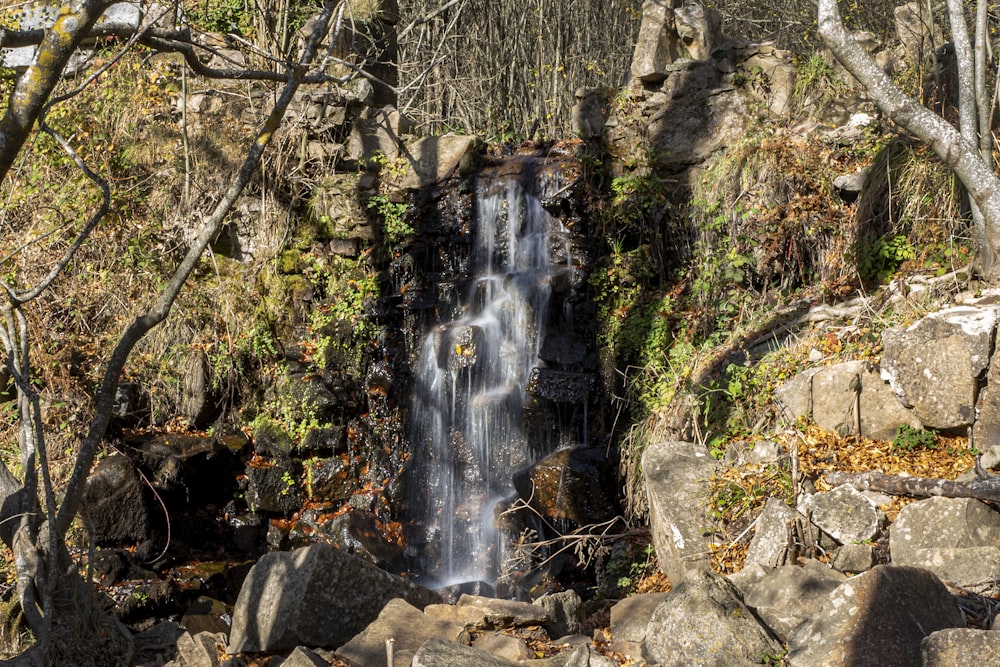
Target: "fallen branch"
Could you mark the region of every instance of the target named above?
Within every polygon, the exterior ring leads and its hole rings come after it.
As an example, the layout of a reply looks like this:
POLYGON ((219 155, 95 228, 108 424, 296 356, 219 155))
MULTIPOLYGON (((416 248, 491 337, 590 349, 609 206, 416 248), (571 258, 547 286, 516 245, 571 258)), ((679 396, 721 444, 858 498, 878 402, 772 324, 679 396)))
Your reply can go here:
POLYGON ((968 481, 958 481, 943 479, 887 475, 880 472, 849 473, 845 472, 831 472, 824 475, 824 480, 832 486, 850 484, 860 491, 876 491, 896 495, 904 495, 916 497, 927 497, 938 496, 954 498, 972 498, 985 501, 1000 503, 1000 478, 982 477, 968 481))

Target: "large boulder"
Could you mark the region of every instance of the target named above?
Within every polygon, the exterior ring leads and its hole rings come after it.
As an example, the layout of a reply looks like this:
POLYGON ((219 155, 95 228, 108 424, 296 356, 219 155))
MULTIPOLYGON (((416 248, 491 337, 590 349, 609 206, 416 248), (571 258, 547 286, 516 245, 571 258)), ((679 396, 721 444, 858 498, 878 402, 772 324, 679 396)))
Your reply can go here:
POLYGON ((616 471, 610 466, 604 449, 595 447, 563 448, 539 461, 514 477, 514 484, 519 494, 524 498, 530 498, 530 505, 545 517, 557 519, 568 519, 579 525, 601 523, 614 517, 618 512, 614 499, 608 496, 605 489, 613 489, 616 471))
POLYGON ((893 389, 904 405, 912 407, 917 417, 926 428, 955 429, 973 425, 980 378, 989 366, 997 320, 997 308, 988 307, 958 306, 926 316, 909 327, 888 329, 883 332, 883 357, 881 363, 881 375, 889 381, 893 389))
POLYGON ((809 559, 802 565, 785 565, 772 570, 742 590, 744 601, 783 642, 798 625, 818 612, 834 590, 844 581, 845 577, 825 564, 809 559))
POLYGON ((374 622, 336 651, 335 656, 350 664, 366 667, 382 667, 387 665, 386 640, 393 640, 396 665, 408 664, 422 645, 432 637, 468 644, 469 637, 462 625, 428 616, 402 599, 395 599, 389 601, 374 622))
POLYGON ((293 551, 266 554, 252 568, 242 587, 234 611, 229 653, 288 650, 298 645, 336 648, 346 643, 376 618, 389 600, 400 597, 420 609, 441 599, 430 591, 386 572, 327 544, 316 544, 293 551))
POLYGON ((788 663, 793 667, 805 667, 833 665, 869 666, 896 665, 921 665, 921 641, 936 630, 965 626, 964 619, 953 598, 938 578, 930 572, 919 568, 883 565, 846 580, 832 592, 821 610, 796 628, 788 639, 788 663))
POLYGON ((769 568, 776 567, 785 563, 788 557, 788 550, 791 531, 791 524, 797 519, 797 513, 793 510, 781 499, 772 497, 767 499, 764 509, 758 519, 755 532, 749 546, 745 561, 745 566, 756 564, 769 568))
POLYGON ((884 525, 886 518, 884 514, 870 498, 858 491, 852 486, 845 484, 830 491, 817 493, 810 496, 807 508, 813 523, 841 544, 860 543, 874 539, 884 525))
POLYGON ((726 667, 755 664, 764 655, 780 655, 782 648, 766 631, 740 599, 734 588, 721 576, 709 571, 692 571, 676 584, 657 608, 649 622, 646 633, 645 645, 651 659, 663 667, 699 665, 726 667))
POLYGON ((643 658, 643 645, 650 620, 658 607, 666 599, 668 592, 635 595, 621 600, 610 609, 610 628, 613 642, 612 647, 614 651, 635 659, 643 658))
POLYGON ((656 167, 668 171, 679 171, 704 161, 718 150, 737 143, 745 137, 748 118, 744 97, 724 82, 721 74, 712 61, 680 60, 666 68, 666 76, 661 88, 660 103, 651 114, 646 132, 645 140, 652 149, 653 160, 656 167), (705 108, 711 108, 713 113, 705 113, 705 108))
POLYGON ((678 5, 678 0, 645 0, 642 7, 643 13, 630 70, 632 77, 645 83, 654 84, 663 81, 666 77, 666 67, 680 56, 679 40, 675 27, 674 6, 678 5))
POLYGON ((542 606, 510 600, 505 600, 467 594, 462 594, 456 605, 438 604, 429 605, 424 611, 435 618, 457 623, 469 629, 487 630, 521 626, 547 624, 550 619, 548 611, 542 606))
POLYGON ((126 544, 142 542, 149 537, 150 517, 144 493, 144 487, 131 460, 120 454, 113 454, 100 462, 89 477, 82 497, 82 512, 90 528, 91 537, 98 546, 126 544))
POLYGON ((933 633, 922 641, 921 650, 923 667, 977 667, 1000 664, 1000 632, 993 630, 983 630, 960 628, 940 630, 933 633))
POLYGON ((903 508, 890 528, 890 552, 893 563, 927 568, 941 578, 971 589, 993 581, 1000 568, 1000 514, 987 505, 975 499, 934 497, 909 504, 903 508))
POLYGON ((650 527, 660 569, 672 582, 679 581, 688 570, 707 568, 710 560, 710 540, 705 530, 709 522, 707 509, 711 478, 719 465, 710 455, 705 446, 683 441, 661 441, 650 443, 642 457, 642 466, 645 489, 649 507, 650 527))
POLYGON ((917 429, 923 427, 915 414, 904 406, 876 370, 864 361, 852 361, 833 366, 810 369, 798 375, 776 390, 776 403, 783 417, 791 421, 801 417, 808 417, 825 430, 847 434, 857 434, 855 409, 860 403, 861 435, 870 438, 892 440, 903 423, 917 429), (856 394, 860 382, 860 397, 856 394))
POLYGON ((403 164, 382 177, 390 187, 402 190, 413 190, 434 184, 462 171, 463 164, 474 162, 482 140, 475 136, 449 134, 427 137, 401 147, 399 156, 403 164))

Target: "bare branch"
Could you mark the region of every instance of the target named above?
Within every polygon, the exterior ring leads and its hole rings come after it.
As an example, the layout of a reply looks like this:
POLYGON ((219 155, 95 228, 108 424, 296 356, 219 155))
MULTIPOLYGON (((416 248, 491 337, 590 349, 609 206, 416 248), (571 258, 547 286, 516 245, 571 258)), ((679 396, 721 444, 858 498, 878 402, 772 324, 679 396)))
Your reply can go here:
POLYGON ((307 44, 300 63, 290 68, 287 74, 287 81, 273 109, 261 128, 243 163, 237 176, 209 216, 202 221, 199 234, 151 308, 132 323, 123 334, 111 355, 96 398, 95 416, 78 455, 72 475, 67 485, 63 503, 59 509, 55 529, 60 537, 65 535, 78 509, 84 485, 99 444, 103 438, 111 417, 113 404, 120 377, 132 349, 143 336, 167 317, 177 296, 209 244, 256 171, 264 152, 300 85, 306 77, 307 67, 315 58, 318 47, 327 33, 337 2, 327 0, 307 44))
POLYGON ((828 473, 824 476, 825 481, 832 485, 850 484, 860 491, 872 490, 895 495, 903 495, 917 497, 931 497, 938 496, 956 498, 971 498, 992 502, 1000 502, 1000 478, 982 478, 964 482, 942 479, 886 475, 880 472, 871 471, 860 473, 834 472, 828 473))

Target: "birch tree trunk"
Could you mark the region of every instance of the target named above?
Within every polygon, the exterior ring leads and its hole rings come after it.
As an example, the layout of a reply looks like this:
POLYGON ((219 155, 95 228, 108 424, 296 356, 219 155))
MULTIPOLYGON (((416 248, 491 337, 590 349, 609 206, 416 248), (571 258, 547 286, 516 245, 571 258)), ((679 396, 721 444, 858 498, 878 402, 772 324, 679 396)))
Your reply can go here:
MULTIPOLYGON (((962 133, 943 118, 927 109, 901 91, 876 64, 873 59, 856 44, 844 26, 836 0, 818 0, 819 34, 822 40, 849 72, 862 83, 874 103, 894 122, 928 145, 945 164, 953 170, 982 214, 982 224, 976 229, 977 243, 977 263, 984 277, 992 282, 1000 281, 1000 264, 996 260, 1000 254, 1000 182, 980 153, 978 141, 964 138, 962 133)), ((972 58, 971 50, 962 56, 956 52, 957 57, 972 58)), ((963 65, 971 70, 972 63, 968 61, 963 65)))

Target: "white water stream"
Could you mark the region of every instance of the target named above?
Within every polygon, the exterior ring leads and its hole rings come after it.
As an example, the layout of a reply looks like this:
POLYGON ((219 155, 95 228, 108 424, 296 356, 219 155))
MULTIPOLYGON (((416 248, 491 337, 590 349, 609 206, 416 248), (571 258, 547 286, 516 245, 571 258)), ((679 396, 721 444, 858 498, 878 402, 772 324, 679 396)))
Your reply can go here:
POLYGON ((501 547, 494 523, 496 503, 513 495, 512 474, 546 452, 549 443, 529 442, 522 427, 522 409, 530 398, 524 392, 531 369, 539 365, 538 352, 547 322, 551 279, 556 268, 550 260, 555 230, 563 231, 561 223, 546 212, 538 199, 514 180, 481 188, 477 198, 472 265, 476 273, 461 301, 461 317, 433 328, 423 340, 419 356, 410 422, 416 460, 418 496, 423 504, 424 574, 437 585, 496 578, 501 547))

